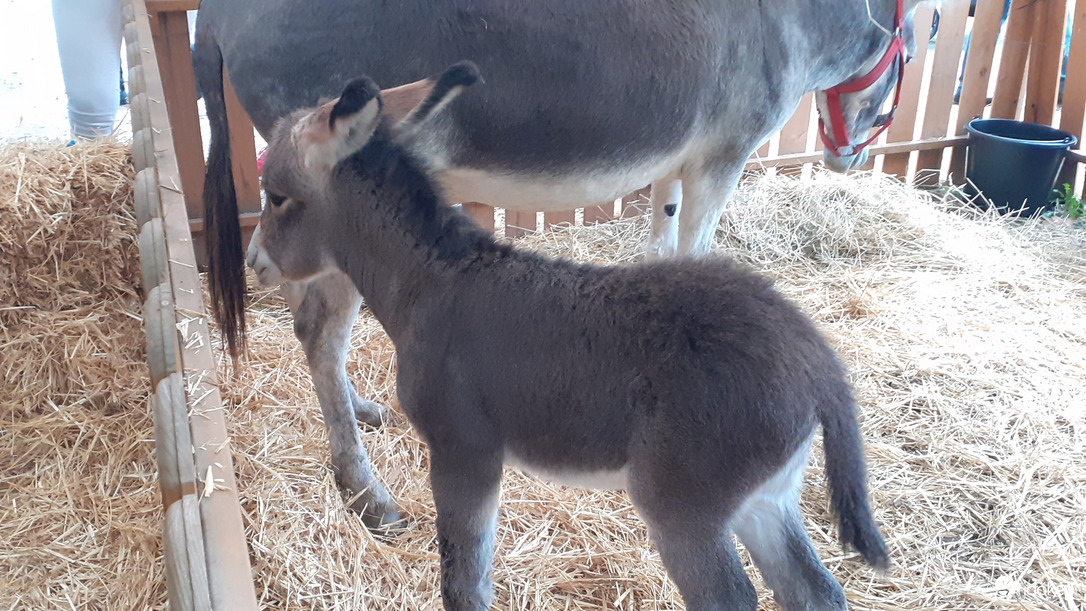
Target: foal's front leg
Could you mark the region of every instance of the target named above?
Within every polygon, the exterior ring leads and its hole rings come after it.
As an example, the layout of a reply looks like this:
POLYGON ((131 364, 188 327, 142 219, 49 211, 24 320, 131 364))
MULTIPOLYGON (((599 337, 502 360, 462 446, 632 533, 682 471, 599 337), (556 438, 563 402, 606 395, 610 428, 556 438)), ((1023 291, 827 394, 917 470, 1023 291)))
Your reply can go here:
POLYGON ((387 490, 374 474, 356 424, 356 418, 375 427, 382 422, 383 409, 379 404, 361 399, 346 376, 346 359, 351 331, 361 305, 362 299, 348 278, 341 274, 328 274, 306 284, 284 284, 281 288, 294 314, 294 331, 304 349, 329 437, 333 470, 340 486, 353 495, 359 495, 350 507, 360 513, 365 524, 371 528, 382 527, 399 520, 395 504, 387 490))
POLYGON ((444 447, 432 443, 430 477, 437 514, 436 522, 441 569, 441 591, 445 611, 483 611, 488 610, 493 597, 490 578, 493 562, 497 509, 499 499, 502 465, 500 453, 465 449, 461 447, 444 447))

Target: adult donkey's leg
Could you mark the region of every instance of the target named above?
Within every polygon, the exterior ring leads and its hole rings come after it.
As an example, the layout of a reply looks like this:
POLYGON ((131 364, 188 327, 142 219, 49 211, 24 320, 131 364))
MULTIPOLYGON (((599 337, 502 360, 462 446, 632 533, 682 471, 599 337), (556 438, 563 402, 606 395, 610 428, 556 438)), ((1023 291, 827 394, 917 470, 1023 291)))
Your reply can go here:
POLYGON ((743 504, 733 520, 733 527, 761 572, 768 587, 773 590, 775 599, 784 610, 839 611, 847 608, 846 599, 842 588, 821 562, 804 527, 798 505, 798 501, 810 445, 809 440, 775 476, 760 486, 743 504))
POLYGON ((345 275, 334 273, 325 275, 307 284, 287 283, 280 287, 294 314, 294 331, 304 349, 329 437, 333 470, 340 486, 358 497, 350 506, 360 513, 367 526, 377 528, 399 520, 394 502, 387 490, 374 475, 356 423, 356 418, 374 426, 381 424, 383 408, 379 404, 360 398, 346 375, 346 359, 351 331, 358 314, 362 299, 351 282, 345 275))
POLYGON ((651 183, 650 206, 652 222, 651 234, 646 252, 646 258, 650 260, 675 256, 678 250, 678 221, 682 204, 682 184, 678 176, 669 176, 651 183))
POLYGON ((704 256, 709 253, 718 223, 726 205, 730 201, 746 161, 746 155, 737 158, 731 154, 727 159, 711 161, 699 168, 689 172, 682 177, 682 208, 678 218, 678 255, 704 256))

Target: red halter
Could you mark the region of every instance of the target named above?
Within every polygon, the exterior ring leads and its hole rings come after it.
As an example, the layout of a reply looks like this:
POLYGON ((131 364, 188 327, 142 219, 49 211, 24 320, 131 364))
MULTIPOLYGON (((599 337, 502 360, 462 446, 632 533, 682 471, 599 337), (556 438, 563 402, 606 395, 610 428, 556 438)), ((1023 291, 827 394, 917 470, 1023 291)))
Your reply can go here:
POLYGON ((882 77, 895 59, 899 59, 895 92, 892 106, 888 113, 879 116, 873 126, 880 127, 875 133, 862 143, 851 147, 851 154, 856 154, 871 143, 889 127, 892 122, 894 113, 899 104, 905 67, 905 48, 903 36, 904 15, 903 10, 903 0, 897 0, 894 30, 890 44, 878 64, 865 75, 838 85, 824 91, 829 118, 834 134, 843 139, 843 144, 838 144, 827 132, 823 119, 819 117, 819 129, 821 140, 828 151, 835 156, 839 157, 843 155, 842 150, 850 147, 850 140, 840 101, 841 95, 858 92, 869 87, 882 77))

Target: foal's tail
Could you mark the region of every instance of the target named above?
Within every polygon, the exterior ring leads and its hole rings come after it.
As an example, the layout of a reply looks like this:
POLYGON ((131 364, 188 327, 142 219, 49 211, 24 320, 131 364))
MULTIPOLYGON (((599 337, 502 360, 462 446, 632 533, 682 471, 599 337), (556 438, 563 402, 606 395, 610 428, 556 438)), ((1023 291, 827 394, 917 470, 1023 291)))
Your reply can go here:
POLYGON ((840 535, 844 544, 853 546, 870 565, 885 569, 890 562, 887 549, 875 523, 870 509, 866 481, 866 471, 862 440, 856 417, 854 403, 851 393, 846 389, 837 404, 820 413, 823 432, 826 472, 830 487, 832 505, 838 517, 840 535))

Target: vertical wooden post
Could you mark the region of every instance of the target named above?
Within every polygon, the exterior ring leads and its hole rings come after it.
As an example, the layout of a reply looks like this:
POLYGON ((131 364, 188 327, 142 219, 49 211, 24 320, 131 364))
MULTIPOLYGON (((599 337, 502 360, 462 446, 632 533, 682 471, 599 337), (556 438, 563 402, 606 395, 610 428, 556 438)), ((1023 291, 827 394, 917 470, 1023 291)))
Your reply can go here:
MULTIPOLYGON (((927 2, 918 6, 914 14, 914 30, 916 34, 917 53, 906 67, 901 99, 893 122, 887 131, 887 142, 909 141, 913 139, 915 128, 921 88, 923 83, 934 10, 927 2)), ((903 179, 907 176, 910 152, 884 155, 883 172, 903 179)), ((819 140, 816 145, 822 145, 819 140)))
POLYGON ((1014 119, 1019 105, 1029 49, 1029 42, 1034 16, 1034 0, 1014 0, 1007 21, 999 72, 992 107, 991 117, 1014 119))
MULTIPOLYGON (((775 134, 757 149, 754 155, 754 159, 757 160, 765 159, 770 155, 772 140, 776 135, 775 134)), ((760 166, 756 166, 747 171, 753 174, 760 174, 765 172, 765 169, 760 166)))
POLYGON ((525 234, 534 232, 536 229, 537 213, 533 211, 529 212, 523 211, 514 211, 507 208, 505 211, 505 235, 508 237, 518 237, 525 234))
MULTIPOLYGON (((943 137, 947 135, 962 53, 966 21, 968 17, 969 2, 962 0, 944 3, 941 18, 923 124, 921 128, 920 139, 943 137)), ((915 182, 920 183, 938 182, 944 148, 919 151, 915 182), (927 176, 922 175, 922 170, 927 171, 927 176)))
POLYGON ((185 205, 190 218, 203 218, 202 198, 204 174, 204 158, 197 104, 195 78, 193 70, 187 17, 185 11, 152 12, 150 22, 155 25, 155 48, 179 170, 181 184, 177 186, 184 192, 185 205))
POLYGON ((1031 33, 1028 74, 1026 92, 1026 103, 1024 120, 1051 126, 1054 118, 1062 64, 1064 35, 1066 23, 1066 0, 1038 0, 1034 6, 1034 21, 1031 33))
MULTIPOLYGON (((1060 128, 1079 137, 1078 149, 1086 149, 1084 123, 1084 115, 1086 115, 1086 0, 1077 0, 1074 12, 1072 36, 1068 53, 1068 68, 1064 85, 1060 128)), ((1058 180, 1058 186, 1067 183, 1074 186, 1079 163, 1065 163, 1058 180)))
MULTIPOLYGON (((965 127, 974 117, 982 115, 986 103, 994 57, 995 49, 1001 24, 1003 1, 999 0, 985 0, 977 4, 962 83, 961 93, 954 135, 965 135, 965 127)), ((964 182, 965 147, 957 147, 952 152, 950 171, 950 177, 960 184, 964 182)))

